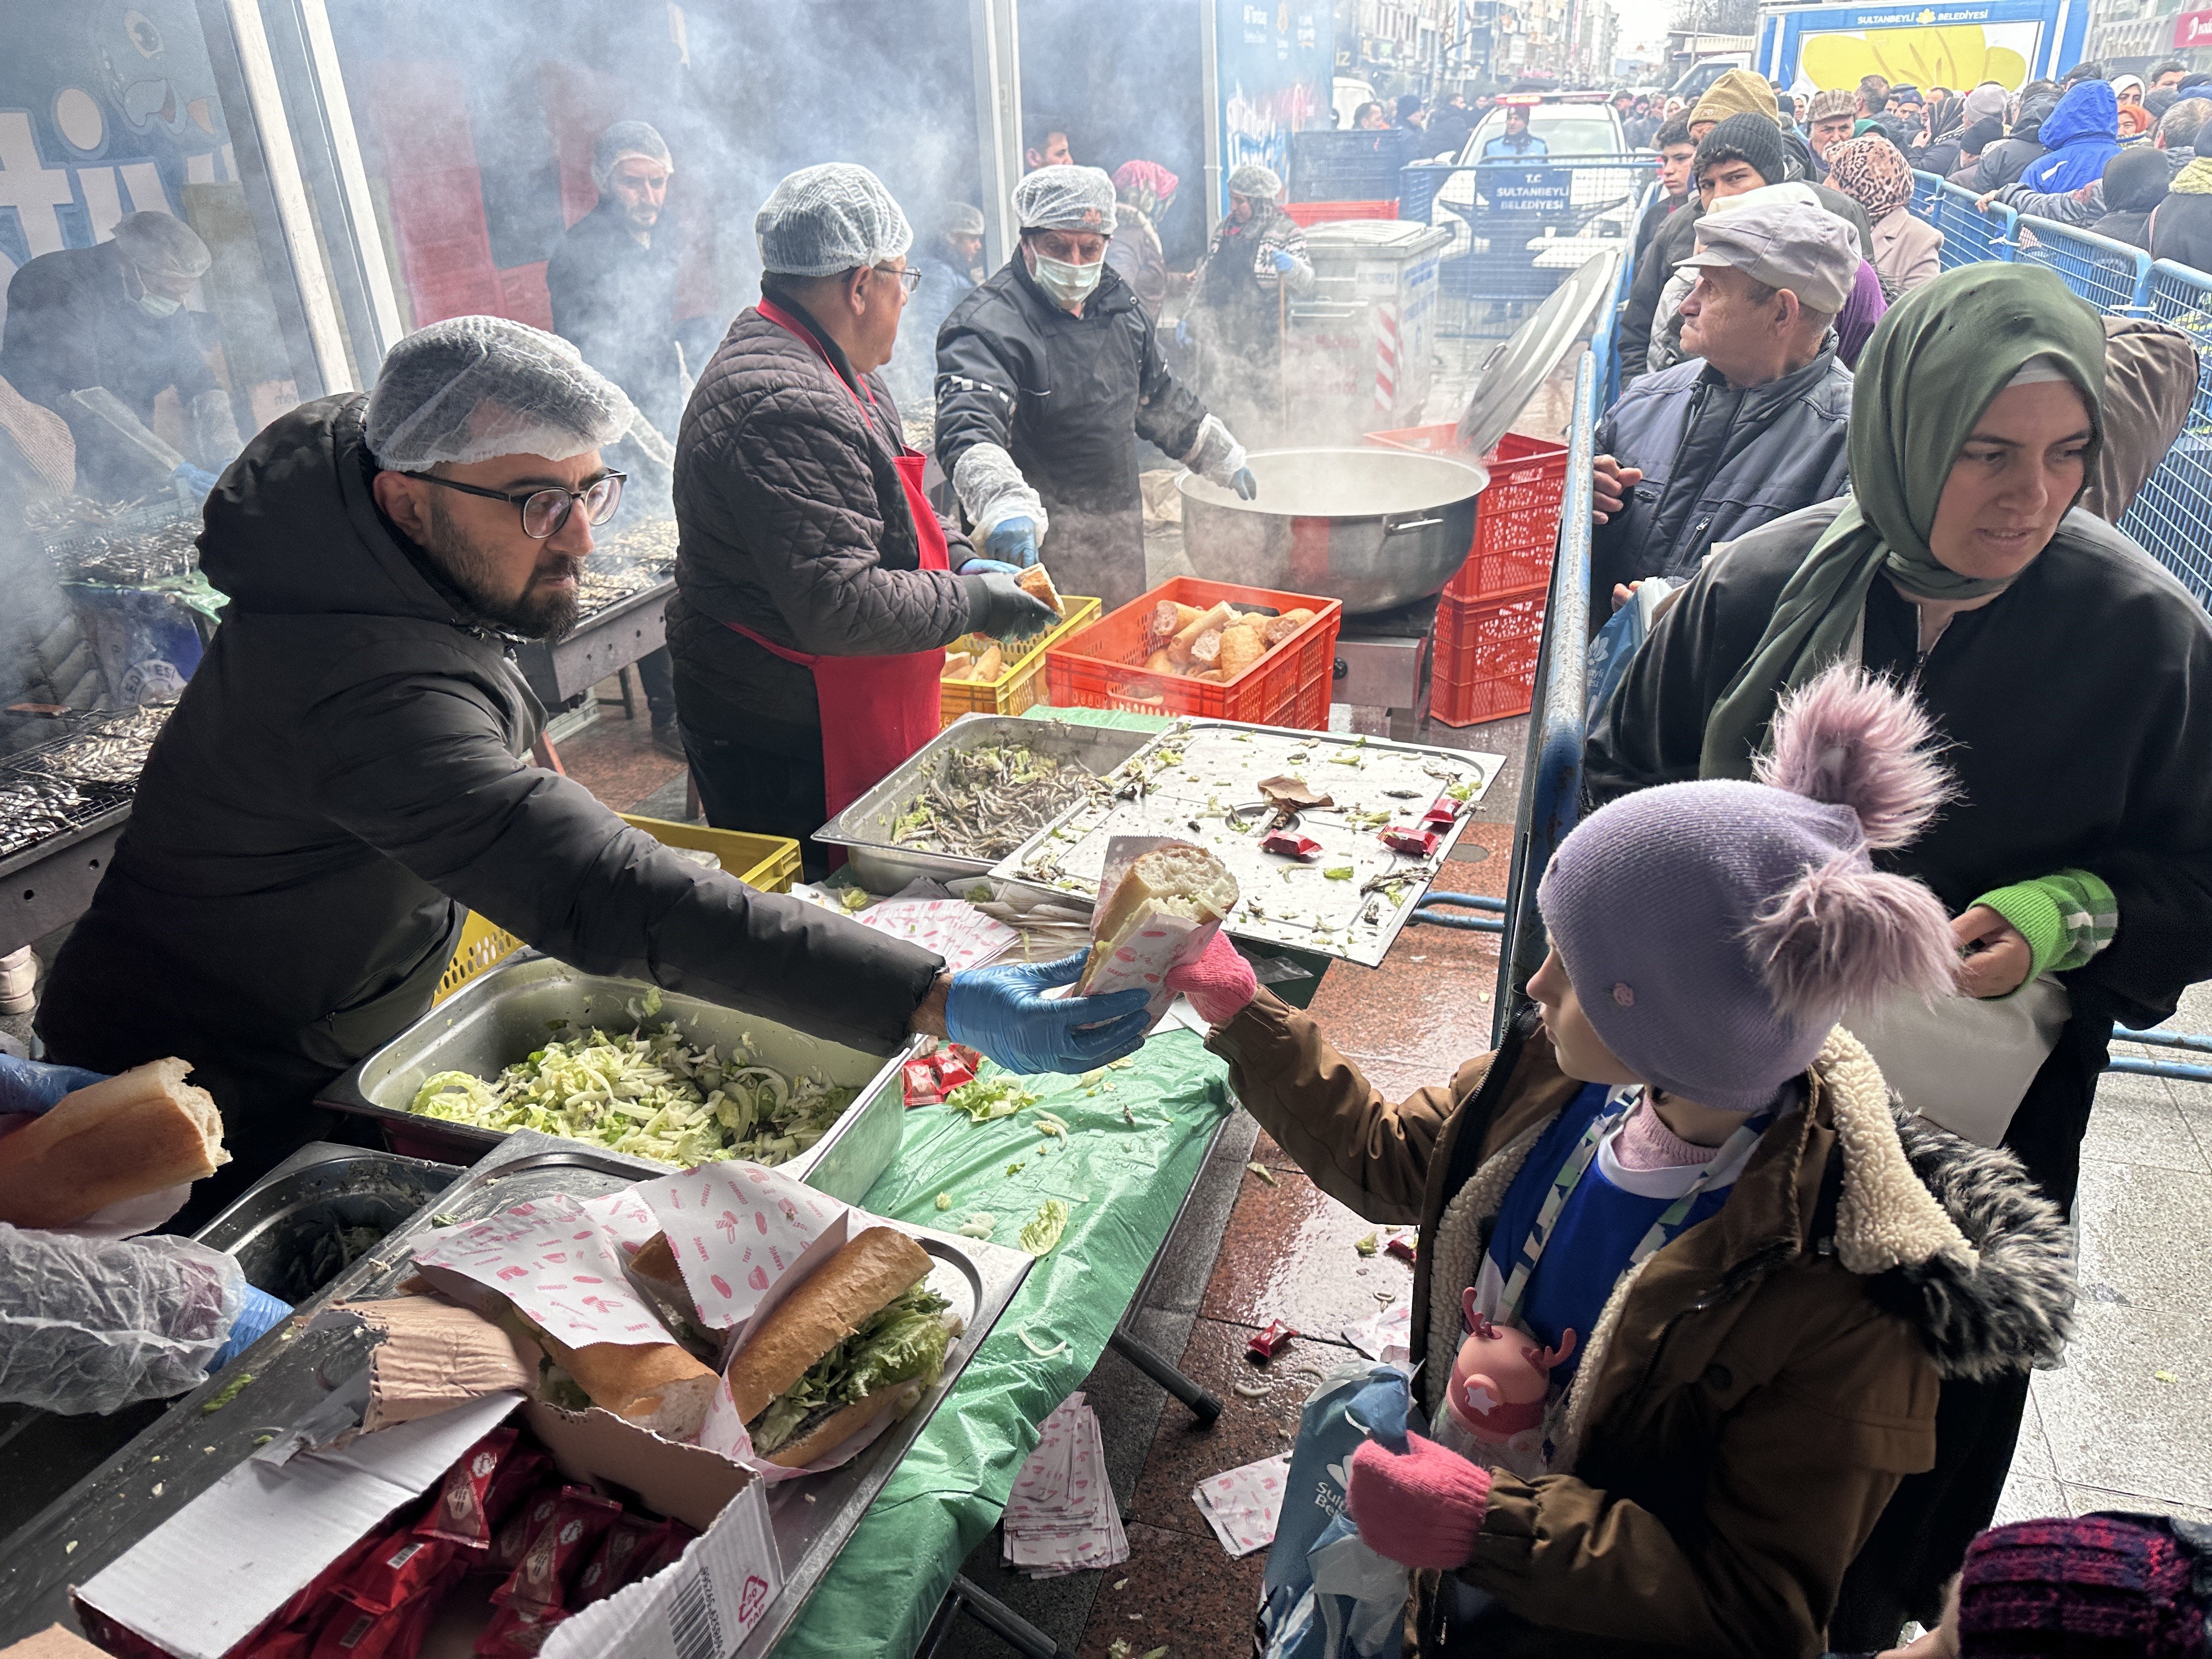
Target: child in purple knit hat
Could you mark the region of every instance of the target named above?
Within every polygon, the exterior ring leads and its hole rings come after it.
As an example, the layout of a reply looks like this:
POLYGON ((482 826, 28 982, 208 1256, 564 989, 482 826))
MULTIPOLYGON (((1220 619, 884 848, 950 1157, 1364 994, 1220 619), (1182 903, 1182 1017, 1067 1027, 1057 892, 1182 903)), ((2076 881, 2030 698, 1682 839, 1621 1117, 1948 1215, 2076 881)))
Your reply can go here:
POLYGON ((1814 1656, 1844 1572, 1903 1475, 1932 1465, 1938 1377, 2024 1370, 2061 1344, 2073 1289, 2063 1224, 2011 1158, 1901 1114, 1841 1012, 1900 991, 1943 994, 1957 966, 1945 912, 1924 885, 1874 868, 1869 854, 1908 843, 1948 793, 1924 715, 1888 684, 1838 667, 1784 703, 1756 781, 1711 781, 1647 789, 1598 811, 1563 842, 1537 893, 1553 947, 1502 1046, 1401 1103, 1384 1099, 1303 1014, 1258 989, 1224 939, 1176 981, 1211 1023, 1238 1097, 1324 1189, 1372 1220, 1419 1224, 1412 1334, 1416 1398, 1435 1432, 1364 1443, 1350 1463, 1346 1504, 1369 1547, 1407 1567, 1422 1654, 1814 1656))

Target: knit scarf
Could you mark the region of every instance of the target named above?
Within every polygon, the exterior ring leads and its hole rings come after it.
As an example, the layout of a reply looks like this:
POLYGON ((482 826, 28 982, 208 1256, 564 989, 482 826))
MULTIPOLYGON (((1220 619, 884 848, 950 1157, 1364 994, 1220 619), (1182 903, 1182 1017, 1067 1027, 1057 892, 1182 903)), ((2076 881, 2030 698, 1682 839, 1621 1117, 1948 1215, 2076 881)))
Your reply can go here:
POLYGON ((2169 188, 2171 194, 2212 195, 2212 156, 2199 156, 2190 162, 2172 179, 2169 188))
POLYGON ((1856 368, 1847 446, 1852 495, 1784 586, 1765 632, 1707 718, 1699 775, 1748 780, 1781 694, 1809 680, 1850 650, 1873 582, 1885 577, 1919 599, 1965 601, 1999 591, 2005 580, 1965 577, 1940 562, 1928 544, 1937 504, 1957 454, 1989 404, 2021 367, 2037 357, 2054 358, 2084 396, 2094 430, 2083 477, 2094 476, 2105 375, 2104 334, 2097 318, 2050 269, 1990 262, 1956 267, 1910 294, 1888 311, 1869 341, 1856 368))

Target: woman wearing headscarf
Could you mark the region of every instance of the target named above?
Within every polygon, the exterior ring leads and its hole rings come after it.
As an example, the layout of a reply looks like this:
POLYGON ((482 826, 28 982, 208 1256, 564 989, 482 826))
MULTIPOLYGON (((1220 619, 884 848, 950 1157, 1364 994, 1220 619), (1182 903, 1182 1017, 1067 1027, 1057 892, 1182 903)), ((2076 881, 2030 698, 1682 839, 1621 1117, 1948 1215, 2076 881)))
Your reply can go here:
MULTIPOLYGON (((2115 1018, 2139 1027, 2171 1015, 2182 988, 2212 974, 2212 616, 2133 542, 2073 505, 2095 467, 2106 428, 2105 331, 2051 270, 1992 261, 1948 271, 1899 301, 1877 329, 1856 370, 1849 441, 1851 496, 1802 510, 1742 537, 1710 562, 1641 649, 1586 749, 1586 787, 1597 801, 1688 777, 1747 777, 1780 694, 1843 658, 1911 684, 1950 744, 1959 799, 1920 843, 1880 861, 1929 883, 1951 913, 1962 957, 1959 994, 1926 1011, 1916 1049, 1894 1006, 1849 1018, 1908 1106, 2013 1152, 2048 1197, 2071 1207, 2088 1115, 2115 1018), (2025 1085, 2008 1110, 2002 1080, 2025 1085)), ((1837 1650, 1887 1647, 1906 1613, 1931 1624, 1967 1541, 1989 1519, 2005 1479, 2026 1393, 2025 1381, 1944 1383, 1935 1470, 1906 1479, 1858 1562, 1828 1632, 1837 1650)))
POLYGON ((1125 163, 1112 173, 1117 201, 1115 225, 1106 252, 1106 263, 1127 282, 1149 315, 1158 319, 1170 281, 1157 223, 1172 204, 1179 185, 1179 177, 1158 162, 1135 159, 1125 163))
POLYGON ((1908 211, 1913 191, 1913 170, 1905 156, 1885 137, 1871 134, 1831 147, 1829 185, 1858 202, 1873 224, 1873 243, 1867 254, 1879 277, 1885 295, 1891 302, 1937 275, 1943 234, 1908 211))
POLYGON ((2144 88, 2141 77, 2132 74, 2122 74, 2108 82, 2116 97, 2118 137, 2124 141, 2140 137, 2154 125, 2154 118, 2148 111, 2143 103, 2144 88))
POLYGON ((1964 125, 1964 100, 1948 94, 1933 99, 1927 108, 1925 131, 1917 143, 1908 147, 1906 154, 1912 168, 1943 176, 1957 166, 1957 140, 1964 125))
POLYGON ((2065 93, 2040 125, 2039 137, 2045 153, 2023 168, 2017 181, 2031 191, 2055 192, 2075 190, 2100 178, 2105 165, 2118 150, 2117 101, 2112 87, 2101 80, 2080 82, 2065 93))

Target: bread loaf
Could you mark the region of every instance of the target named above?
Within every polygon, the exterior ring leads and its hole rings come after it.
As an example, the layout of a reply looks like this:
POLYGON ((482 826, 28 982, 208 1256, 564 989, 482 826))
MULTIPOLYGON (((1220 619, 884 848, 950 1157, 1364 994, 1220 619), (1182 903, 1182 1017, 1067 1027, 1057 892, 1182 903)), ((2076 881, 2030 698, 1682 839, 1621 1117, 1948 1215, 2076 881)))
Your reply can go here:
POLYGON ((1063 617, 1066 615, 1065 605, 1045 568, 1040 563, 1022 569, 1017 578, 1018 586, 1030 595, 1048 605, 1055 614, 1063 617))
POLYGON ((222 1144, 222 1121, 211 1095, 184 1080, 193 1068, 185 1060, 171 1058, 149 1062, 66 1096, 47 1113, 0 1141, 0 1219, 24 1227, 56 1227, 78 1221, 113 1203, 203 1179, 231 1158, 222 1144))

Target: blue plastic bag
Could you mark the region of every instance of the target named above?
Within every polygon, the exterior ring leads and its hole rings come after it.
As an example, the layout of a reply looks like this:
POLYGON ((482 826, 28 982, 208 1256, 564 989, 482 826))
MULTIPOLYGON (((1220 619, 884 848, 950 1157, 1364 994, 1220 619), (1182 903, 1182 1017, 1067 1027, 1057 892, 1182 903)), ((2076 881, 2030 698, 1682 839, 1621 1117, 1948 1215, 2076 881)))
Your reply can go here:
POLYGON ((1398 1654, 1407 1570, 1377 1555, 1360 1541, 1345 1504, 1351 1455, 1369 1436, 1402 1451, 1412 1406, 1408 1376, 1395 1365, 1348 1366, 1331 1374, 1307 1401, 1291 1455, 1283 1506, 1267 1563, 1259 1620, 1262 1659, 1381 1659, 1398 1654))

